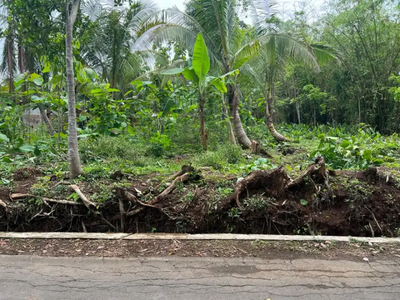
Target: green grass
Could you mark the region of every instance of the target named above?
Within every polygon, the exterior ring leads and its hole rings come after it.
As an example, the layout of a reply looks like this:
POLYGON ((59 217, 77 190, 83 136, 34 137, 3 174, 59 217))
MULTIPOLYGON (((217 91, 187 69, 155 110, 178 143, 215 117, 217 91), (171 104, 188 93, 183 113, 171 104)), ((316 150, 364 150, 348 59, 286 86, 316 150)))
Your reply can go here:
MULTIPOLYGON (((251 155, 249 151, 243 151, 240 147, 225 143, 212 146, 210 151, 205 152, 197 149, 197 143, 192 149, 187 141, 186 147, 179 149, 174 144, 163 152, 163 156, 153 155, 149 149, 149 143, 128 135, 116 137, 102 136, 92 139, 83 139, 79 141, 80 154, 84 170, 80 180, 92 182, 110 178, 110 175, 117 171, 134 176, 140 176, 152 174, 155 178, 162 178, 180 169, 182 165, 190 164, 196 168, 208 167, 211 172, 205 172, 207 176, 218 178, 230 174, 234 176, 241 177, 256 169, 271 169, 277 166, 284 165, 289 175, 297 174, 312 162, 313 156, 323 154, 328 164, 335 169, 354 169, 365 168, 378 162, 388 168, 398 168, 400 164, 400 144, 398 135, 385 137, 368 128, 336 128, 321 126, 316 128, 300 125, 281 125, 279 130, 294 141, 289 144, 278 144, 274 142, 265 129, 262 128, 264 139, 260 141, 273 158, 265 160, 256 155, 251 155)), ((43 171, 46 176, 52 174, 59 175, 68 172, 68 166, 65 139, 59 147, 58 141, 43 134, 43 129, 40 127, 35 138, 35 132, 30 133, 30 140, 34 143, 42 143, 48 146, 38 156, 33 153, 14 153, 7 155, 11 160, 7 160, 4 154, 0 159, 0 178, 2 185, 12 185, 12 174, 16 169, 24 167, 35 167, 43 171)), ((168 140, 167 136, 162 139, 168 140)))

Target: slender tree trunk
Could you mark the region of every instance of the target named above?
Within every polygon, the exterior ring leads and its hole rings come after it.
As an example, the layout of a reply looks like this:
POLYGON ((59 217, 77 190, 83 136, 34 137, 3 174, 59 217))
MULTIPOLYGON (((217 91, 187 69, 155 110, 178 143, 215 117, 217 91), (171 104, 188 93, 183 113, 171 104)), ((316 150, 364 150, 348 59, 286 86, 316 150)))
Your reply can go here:
POLYGON ((9 77, 9 93, 14 93, 14 58, 14 46, 13 33, 11 32, 7 38, 6 40, 7 54, 7 61, 9 77))
POLYGON ((199 111, 200 125, 200 129, 201 139, 203 147, 203 150, 207 151, 207 135, 205 127, 204 107, 204 101, 202 96, 200 96, 199 99, 199 111))
POLYGON ((289 142, 291 141, 281 134, 275 129, 272 115, 273 107, 273 87, 270 87, 267 92, 266 107, 266 121, 268 129, 270 133, 274 138, 276 141, 281 142, 289 142))
POLYGON ((298 100, 296 100, 296 108, 298 120, 298 124, 301 124, 301 115, 300 108, 300 104, 298 100))
POLYGON ((243 128, 243 127, 238 109, 239 99, 238 91, 238 87, 235 85, 230 85, 228 91, 229 89, 229 103, 231 111, 231 112, 233 118, 234 128, 238 141, 238 142, 242 147, 244 149, 250 149, 252 145, 252 142, 251 142, 243 128))
POLYGON ((243 128, 238 109, 237 110, 237 106, 232 112, 234 121, 234 127, 238 140, 239 144, 245 149, 250 149, 252 145, 252 143, 248 137, 247 136, 243 128))
POLYGON ((229 114, 225 99, 225 95, 223 94, 221 95, 222 101, 223 118, 227 120, 228 138, 230 142, 231 143, 235 145, 237 144, 231 121, 231 119, 229 116, 229 114))
POLYGON ((54 129, 50 120, 48 117, 46 111, 47 113, 46 109, 44 109, 39 106, 40 113, 43 121, 46 125, 50 135, 53 136, 55 135, 54 129))
POLYGON ((25 73, 25 72, 27 69, 26 59, 25 52, 22 46, 20 45, 18 45, 18 64, 20 72, 21 73, 25 73))
POLYGON ((71 179, 79 176, 82 172, 78 148, 77 127, 76 115, 75 98, 74 70, 73 67, 73 27, 77 16, 80 0, 73 0, 72 6, 70 11, 70 1, 67 2, 66 9, 66 61, 67 79, 68 101, 68 155, 70 170, 71 179))

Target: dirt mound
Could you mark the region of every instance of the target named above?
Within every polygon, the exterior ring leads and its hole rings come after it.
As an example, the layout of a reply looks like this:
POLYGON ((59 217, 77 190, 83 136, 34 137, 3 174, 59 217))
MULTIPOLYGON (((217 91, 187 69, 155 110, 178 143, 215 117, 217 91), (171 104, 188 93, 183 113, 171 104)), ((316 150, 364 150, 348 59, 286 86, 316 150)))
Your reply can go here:
POLYGON ((22 181, 26 180, 33 179, 37 176, 43 175, 42 174, 42 172, 34 168, 22 168, 17 170, 16 170, 13 175, 14 182, 15 181, 22 181))
POLYGON ((73 201, 70 196, 75 190, 68 186, 52 182, 49 189, 58 191, 53 198, 28 194, 30 186, 22 185, 36 182, 34 177, 18 183, 12 191, 0 188, 0 197, 7 206, 0 206, 0 231, 77 231, 100 232, 176 232, 199 233, 224 232, 247 233, 344 235, 363 236, 398 236, 400 232, 400 190, 398 180, 386 169, 369 169, 365 171, 350 171, 328 172, 322 160, 310 165, 305 172, 292 180, 282 167, 271 171, 255 171, 236 184, 236 176, 224 179, 207 176, 199 171, 189 167, 183 167, 181 171, 162 181, 136 178, 119 178, 114 182, 123 187, 110 187, 111 197, 106 201, 99 203, 90 203, 91 194, 96 192, 88 186, 81 186, 83 197, 87 197, 89 202, 73 201), (126 180, 126 184, 121 184, 121 180, 126 180))

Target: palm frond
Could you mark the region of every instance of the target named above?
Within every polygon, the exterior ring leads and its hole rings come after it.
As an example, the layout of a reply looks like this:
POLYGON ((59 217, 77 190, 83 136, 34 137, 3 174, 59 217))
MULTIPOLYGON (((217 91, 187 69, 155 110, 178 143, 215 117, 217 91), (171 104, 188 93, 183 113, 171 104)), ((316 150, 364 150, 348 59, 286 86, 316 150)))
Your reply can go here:
POLYGON ((262 31, 266 29, 267 25, 266 20, 272 17, 276 12, 276 7, 277 1, 275 0, 248 0, 250 16, 251 21, 252 19, 252 24, 258 31, 262 31))
POLYGON ((339 64, 341 63, 341 59, 340 58, 341 54, 333 48, 323 44, 311 44, 310 46, 319 64, 319 65, 323 65, 333 60, 336 60, 339 64))

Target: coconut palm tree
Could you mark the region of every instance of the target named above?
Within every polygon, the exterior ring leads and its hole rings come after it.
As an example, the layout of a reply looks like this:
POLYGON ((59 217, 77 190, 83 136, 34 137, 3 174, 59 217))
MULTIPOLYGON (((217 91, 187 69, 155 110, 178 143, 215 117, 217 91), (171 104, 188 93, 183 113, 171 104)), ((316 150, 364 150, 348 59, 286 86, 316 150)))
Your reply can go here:
MULTIPOLYGON (((240 69, 249 58, 257 53, 259 46, 259 41, 256 39, 249 39, 240 28, 240 21, 238 15, 236 0, 193 0, 188 4, 186 13, 174 8, 163 11, 160 18, 165 23, 154 26, 145 32, 136 44, 143 47, 152 42, 162 43, 162 41, 177 41, 191 52, 198 33, 202 34, 209 50, 212 63, 218 74, 225 74, 237 69, 240 69)), ((228 84, 228 101, 236 135, 243 148, 250 148, 252 144, 244 131, 240 117, 238 108, 240 91, 238 86, 235 82, 228 84)))
POLYGON ((7 8, 4 1, 0 1, 0 27, 5 29, 5 35, 4 46, 2 56, 2 62, 0 66, 0 70, 3 74, 7 73, 9 88, 9 92, 12 93, 14 92, 14 83, 13 81, 16 70, 17 63, 16 60, 16 52, 15 29, 15 22, 13 18, 9 16, 7 8))
MULTIPOLYGON (((239 18, 237 0, 191 0, 187 6, 186 14, 175 8, 163 11, 164 23, 149 29, 140 39, 144 44, 153 41, 177 40, 191 50, 196 36, 199 32, 203 35, 210 53, 215 69, 219 69, 220 75, 236 69, 248 69, 246 66, 250 59, 256 65, 262 68, 262 72, 256 74, 265 76, 263 82, 270 87, 265 89, 267 102, 266 108, 267 124, 272 136, 279 141, 288 140, 277 132, 272 121, 272 104, 275 75, 285 57, 297 56, 301 57, 317 68, 317 60, 311 48, 287 36, 277 34, 273 27, 265 21, 273 14, 271 6, 275 3, 269 0, 246 0, 248 10, 254 26, 250 29, 244 29, 239 18), (269 70, 267 75, 265 70, 269 70)), ((233 83, 228 84, 228 101, 236 135, 240 144, 244 148, 250 148, 252 144, 243 127, 239 114, 240 88, 237 80, 233 83)))
POLYGON ((319 73, 319 66, 318 61, 330 59, 331 54, 321 48, 312 47, 285 35, 276 34, 267 37, 263 43, 258 56, 251 59, 243 68, 243 72, 249 74, 252 83, 256 83, 264 95, 266 102, 265 110, 266 118, 266 123, 269 131, 276 141, 281 142, 289 142, 290 140, 278 132, 275 128, 273 120, 273 107, 275 92, 275 83, 279 74, 285 71, 285 66, 294 60, 300 60, 312 68, 319 73))
MULTIPOLYGON (((133 47, 134 43, 145 29, 144 22, 158 10, 153 1, 143 0, 134 3, 128 6, 115 4, 111 10, 99 9, 85 10, 91 13, 90 17, 95 19, 92 29, 88 31, 87 37, 87 41, 82 49, 83 55, 83 59, 89 63, 102 77, 102 79, 110 83, 111 88, 117 88, 121 90, 121 95, 123 96, 125 89, 132 80, 137 77, 143 66, 143 51, 133 47)), ((90 0, 88 4, 92 7, 98 7, 99 1, 90 0)))

